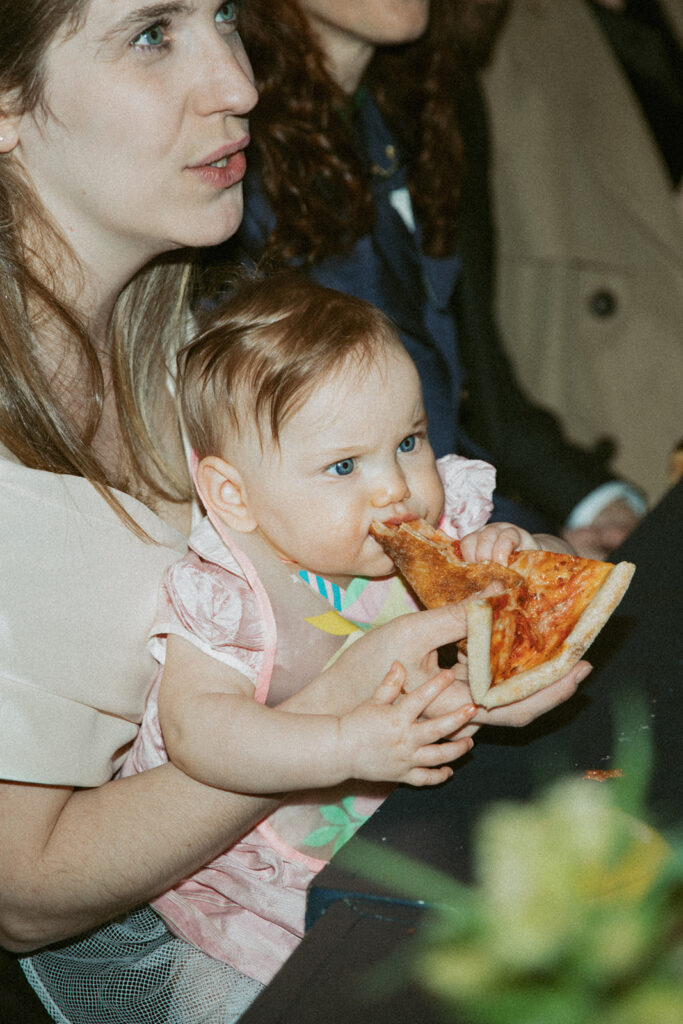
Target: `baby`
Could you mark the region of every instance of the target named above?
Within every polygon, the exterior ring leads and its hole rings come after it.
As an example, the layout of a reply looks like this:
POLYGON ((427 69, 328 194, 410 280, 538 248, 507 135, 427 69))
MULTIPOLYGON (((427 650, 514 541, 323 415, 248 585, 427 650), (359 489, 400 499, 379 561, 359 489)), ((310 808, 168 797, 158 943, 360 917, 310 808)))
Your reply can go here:
POLYGON ((277 705, 316 676, 361 632, 416 609, 415 602, 369 530, 372 520, 396 523, 420 517, 463 539, 464 557, 506 559, 514 548, 540 546, 528 533, 503 523, 486 526, 496 474, 486 463, 450 456, 436 463, 429 442, 418 374, 389 320, 373 306, 288 273, 262 282, 246 282, 179 358, 179 392, 183 418, 193 453, 196 484, 208 516, 192 531, 189 554, 168 570, 152 647, 164 669, 151 693, 141 731, 123 772, 143 771, 170 759, 187 774, 208 785, 247 793, 294 793, 238 844, 153 904, 172 930, 256 981, 267 983, 303 935, 306 887, 336 849, 351 836, 397 782, 431 786, 451 776, 449 764, 472 747, 464 730, 476 712, 471 703, 430 718, 430 705, 454 679, 444 671, 409 694, 401 693, 406 673, 396 662, 370 699, 341 717, 278 711, 277 705))

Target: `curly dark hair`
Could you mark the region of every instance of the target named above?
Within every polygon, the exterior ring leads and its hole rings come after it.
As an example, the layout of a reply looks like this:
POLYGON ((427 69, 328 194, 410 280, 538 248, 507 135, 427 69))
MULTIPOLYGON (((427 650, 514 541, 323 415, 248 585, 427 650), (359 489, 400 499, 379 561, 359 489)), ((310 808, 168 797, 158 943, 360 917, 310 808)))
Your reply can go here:
MULTIPOLYGON (((255 73, 261 100, 251 116, 253 146, 265 194, 278 220, 268 241, 267 256, 276 261, 310 264, 347 249, 367 231, 373 217, 369 176, 356 150, 352 124, 352 102, 327 73, 324 56, 300 7, 292 0, 245 0, 239 28, 255 73)), ((403 46, 378 48, 363 78, 408 160, 408 185, 416 214, 422 225, 425 251, 432 256, 445 256, 454 250, 464 152, 458 111, 473 87, 477 71, 485 64, 507 6, 507 0, 431 0, 430 25, 421 39, 403 46)))

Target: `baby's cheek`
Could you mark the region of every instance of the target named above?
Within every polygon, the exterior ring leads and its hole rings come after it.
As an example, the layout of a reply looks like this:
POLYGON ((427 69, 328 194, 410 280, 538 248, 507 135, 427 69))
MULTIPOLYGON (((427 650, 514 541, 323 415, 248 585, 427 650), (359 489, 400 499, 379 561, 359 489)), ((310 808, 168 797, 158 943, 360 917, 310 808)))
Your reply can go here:
POLYGON ((364 522, 358 517, 354 517, 342 509, 331 511, 325 522, 325 537, 324 544, 330 553, 334 553, 341 558, 352 558, 358 553, 359 549, 364 548, 368 530, 363 530, 364 522))

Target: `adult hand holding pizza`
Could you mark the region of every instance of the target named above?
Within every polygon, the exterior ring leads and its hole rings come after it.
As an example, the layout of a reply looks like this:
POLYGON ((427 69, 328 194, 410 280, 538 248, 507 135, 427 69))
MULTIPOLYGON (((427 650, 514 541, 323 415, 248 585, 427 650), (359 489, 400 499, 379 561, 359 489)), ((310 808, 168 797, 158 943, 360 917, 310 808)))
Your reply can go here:
MULTIPOLYGON (((592 665, 582 658, 567 673, 548 686, 512 703, 492 708, 479 706, 470 723, 457 733, 458 738, 474 735, 483 725, 518 728, 525 726, 572 697, 580 685, 592 671, 592 665)), ((433 701, 427 712, 430 717, 447 713, 472 702, 473 698, 469 685, 468 663, 463 644, 458 654, 458 661, 450 667, 454 677, 452 684, 433 701)), ((467 628, 467 601, 462 601, 457 604, 447 605, 429 612, 422 612, 410 622, 422 619, 426 635, 440 620, 434 619, 424 621, 426 616, 432 616, 437 612, 444 612, 452 616, 455 622, 467 628)), ((485 599, 505 592, 503 583, 495 581, 473 596, 478 599, 485 599)), ((461 641, 467 639, 464 632, 461 641)))
MULTIPOLYGON (((438 648, 464 640, 467 634, 467 601, 460 602, 410 614, 408 628, 406 616, 402 616, 364 635, 362 644, 354 644, 345 650, 343 657, 329 667, 320 679, 329 682, 329 677, 339 673, 339 689, 350 708, 362 699, 364 691, 361 684, 356 692, 355 681, 383 677, 389 670, 393 661, 398 661, 406 671, 405 691, 411 691, 438 673, 438 648)), ((570 698, 592 669, 587 661, 578 661, 563 677, 537 693, 508 705, 489 710, 480 706, 471 722, 457 733, 458 739, 473 734, 482 724, 521 728, 570 698)), ((428 717, 451 713, 473 701, 468 684, 467 660, 462 655, 452 667, 453 683, 429 705, 428 717)), ((478 595, 484 598, 503 592, 502 583, 492 583, 478 595)))
MULTIPOLYGON (((592 666, 588 661, 581 659, 566 674, 553 683, 521 699, 505 705, 489 708, 478 705, 477 710, 470 723, 458 733, 458 738, 473 735, 481 726, 488 725, 502 727, 524 727, 572 697, 580 685, 592 671, 592 666)), ((452 707, 459 707, 474 700, 470 691, 466 657, 452 668, 456 678, 452 685, 434 701, 429 710, 430 715, 444 712, 452 707)), ((482 597, 494 592, 491 588, 487 588, 482 597)))

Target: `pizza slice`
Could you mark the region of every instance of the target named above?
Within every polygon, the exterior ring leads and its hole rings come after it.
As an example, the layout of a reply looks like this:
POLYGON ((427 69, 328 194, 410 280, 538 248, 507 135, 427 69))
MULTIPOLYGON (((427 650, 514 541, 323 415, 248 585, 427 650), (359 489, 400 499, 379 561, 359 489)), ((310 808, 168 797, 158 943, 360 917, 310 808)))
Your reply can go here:
POLYGON ((370 532, 391 558, 419 600, 428 609, 468 598, 468 637, 463 647, 467 652, 470 690, 475 703, 490 708, 522 699, 561 678, 582 657, 620 601, 636 568, 629 562, 613 564, 560 553, 536 550, 514 552, 506 567, 492 562, 464 563, 459 543, 420 519, 397 526, 373 522, 370 532), (506 588, 501 593, 485 598, 472 596, 496 580, 506 588))

